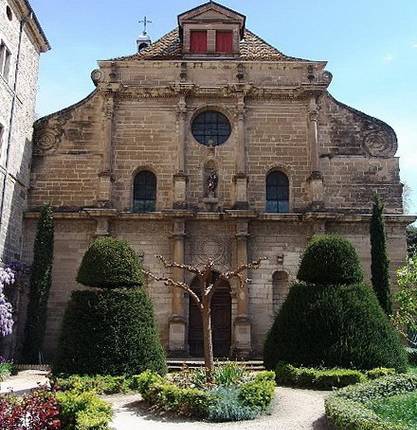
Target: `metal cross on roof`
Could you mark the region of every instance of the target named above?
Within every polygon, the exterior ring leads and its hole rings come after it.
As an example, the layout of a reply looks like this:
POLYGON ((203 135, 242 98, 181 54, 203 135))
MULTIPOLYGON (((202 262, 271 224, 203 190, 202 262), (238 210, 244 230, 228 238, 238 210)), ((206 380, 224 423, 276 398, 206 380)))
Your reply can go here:
POLYGON ((140 25, 142 23, 144 24, 144 28, 143 33, 145 36, 147 33, 147 25, 153 22, 150 20, 145 16, 144 19, 139 21, 140 25))

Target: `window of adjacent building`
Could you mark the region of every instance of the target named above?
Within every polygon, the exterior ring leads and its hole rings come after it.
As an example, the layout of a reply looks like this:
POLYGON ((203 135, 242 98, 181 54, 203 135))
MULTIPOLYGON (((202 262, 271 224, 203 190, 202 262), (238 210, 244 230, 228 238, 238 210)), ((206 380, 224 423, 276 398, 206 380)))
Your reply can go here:
POLYGON ((233 51, 233 35, 232 31, 216 31, 216 52, 221 53, 232 53, 233 51))
POLYGON ((287 176, 283 173, 279 171, 274 171, 269 173, 266 179, 266 211, 273 213, 284 213, 289 212, 289 181, 287 176))
POLYGON ((286 298, 288 294, 289 286, 288 274, 283 271, 278 271, 273 274, 272 283, 272 298, 273 310, 274 314, 277 314, 286 298))
POLYGON ((7 19, 8 17, 9 21, 12 21, 13 15, 12 11, 10 7, 11 6, 6 6, 6 11, 7 19))
POLYGON ((190 47, 191 53, 207 53, 207 31, 191 31, 190 36, 190 47))
POLYGON ((194 138, 200 143, 209 146, 216 146, 225 143, 231 134, 231 126, 229 121, 226 116, 219 112, 215 111, 205 111, 196 116, 192 123, 192 133, 194 138))
POLYGON ((4 42, 0 42, 0 73, 6 81, 9 77, 10 65, 11 57, 11 53, 6 46, 4 42))
POLYGON ((3 146, 5 137, 5 130, 3 125, 1 123, 0 126, 0 158, 1 160, 3 150, 3 146))
POLYGON ((157 182, 156 177, 152 172, 148 171, 141 171, 135 176, 134 180, 133 203, 133 212, 151 212, 155 211, 156 205, 156 186, 157 182))

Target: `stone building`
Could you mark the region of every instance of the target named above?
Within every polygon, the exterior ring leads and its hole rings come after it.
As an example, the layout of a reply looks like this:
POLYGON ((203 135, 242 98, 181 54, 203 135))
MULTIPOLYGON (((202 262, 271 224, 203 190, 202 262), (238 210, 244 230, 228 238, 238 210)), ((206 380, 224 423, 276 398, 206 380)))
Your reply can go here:
POLYGON ((23 213, 26 208, 27 194, 29 185, 32 148, 33 120, 34 122, 39 60, 40 54, 50 49, 47 39, 28 1, 24 0, 0 0, 0 216, 1 220, 0 229, 0 257, 1 261, 20 260, 22 251, 22 239, 23 213))
MULTIPOLYGON (((403 215, 396 136, 392 128, 383 122, 338 102, 328 92, 331 76, 324 61, 313 61, 287 56, 247 29, 245 16, 211 1, 177 16, 179 26, 154 43, 134 55, 101 61, 91 75, 97 89, 79 103, 37 121, 30 195, 30 209, 25 220, 27 261, 29 261, 39 207, 48 200, 56 209, 55 260, 45 348, 50 357, 54 353, 63 313, 71 292, 78 287, 75 278, 82 256, 90 242, 97 236, 110 235, 127 240, 135 249, 147 268, 158 274, 162 269, 154 254, 189 264, 202 264, 210 257, 223 270, 262 256, 268 257, 259 270, 249 273, 251 280, 244 291, 238 291, 237 284, 224 284, 213 299, 215 353, 220 356, 235 354, 260 356, 265 334, 288 291, 289 282, 295 278, 301 252, 313 233, 332 232, 347 236, 356 247, 369 274, 370 250, 368 233, 372 193, 378 191, 386 203, 389 254, 393 269, 403 261, 406 252, 405 228, 411 219, 403 215)), ((195 309, 184 294, 154 282, 148 282, 147 289, 154 302, 162 340, 171 355, 201 355, 201 323, 195 309)), ((180 280, 185 274, 175 270, 171 275, 180 280)))

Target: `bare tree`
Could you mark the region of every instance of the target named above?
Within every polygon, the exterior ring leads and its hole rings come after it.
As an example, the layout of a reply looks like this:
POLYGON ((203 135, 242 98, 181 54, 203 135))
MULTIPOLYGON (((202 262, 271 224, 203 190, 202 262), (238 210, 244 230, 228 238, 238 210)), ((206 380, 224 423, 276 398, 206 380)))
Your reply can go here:
POLYGON ((227 281, 236 277, 239 281, 239 288, 244 288, 248 280, 245 273, 248 269, 258 269, 262 260, 267 258, 261 258, 249 264, 242 264, 233 271, 221 272, 217 277, 213 276, 214 261, 210 259, 201 269, 197 267, 168 261, 163 256, 155 256, 161 261, 165 268, 179 268, 195 275, 200 280, 202 287, 201 297, 194 291, 188 283, 175 280, 166 276, 157 276, 148 271, 144 271, 145 275, 157 281, 164 282, 165 285, 184 290, 196 304, 201 314, 203 329, 204 355, 205 366, 207 374, 207 380, 211 380, 214 367, 211 314, 211 301, 215 291, 222 281, 227 281))

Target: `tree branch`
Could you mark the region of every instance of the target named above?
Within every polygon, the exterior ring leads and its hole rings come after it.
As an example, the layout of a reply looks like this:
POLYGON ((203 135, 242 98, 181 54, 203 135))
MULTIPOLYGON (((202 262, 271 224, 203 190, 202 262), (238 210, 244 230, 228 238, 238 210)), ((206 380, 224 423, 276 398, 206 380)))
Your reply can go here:
POLYGON ((156 255, 155 257, 161 261, 165 268, 179 268, 195 274, 199 276, 203 276, 203 272, 201 271, 197 268, 192 266, 169 261, 164 258, 164 257, 160 255, 156 255))
POLYGON ((181 289, 188 293, 190 296, 194 301, 201 311, 202 307, 201 301, 196 293, 191 289, 189 285, 185 283, 180 281, 176 281, 171 278, 165 277, 160 277, 155 275, 148 271, 143 271, 144 275, 147 276, 152 279, 159 282, 163 282, 166 286, 170 286, 181 289))
POLYGON ((241 273, 249 269, 258 269, 262 261, 269 259, 266 257, 262 257, 257 260, 247 264, 243 264, 239 266, 236 270, 223 273, 221 276, 223 279, 227 280, 234 277, 239 277, 237 278, 241 279, 241 273))

